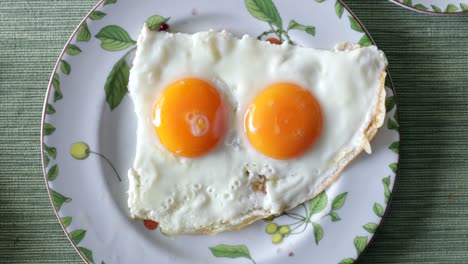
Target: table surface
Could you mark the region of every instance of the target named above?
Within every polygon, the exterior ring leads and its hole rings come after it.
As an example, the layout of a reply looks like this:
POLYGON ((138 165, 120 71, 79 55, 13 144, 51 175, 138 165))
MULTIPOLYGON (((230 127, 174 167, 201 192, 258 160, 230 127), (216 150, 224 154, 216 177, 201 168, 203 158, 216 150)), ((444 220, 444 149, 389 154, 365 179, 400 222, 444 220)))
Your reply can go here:
MULTIPOLYGON (((400 154, 400 172, 390 209, 372 244, 358 263, 467 263, 468 259, 468 29, 468 15, 435 16, 416 13, 401 8, 385 0, 346 0, 350 7, 362 21, 388 58, 399 101, 401 133, 400 154)), ((0 230, 0 263, 82 263, 58 224, 47 195, 40 163, 40 148, 39 139, 42 106, 50 74, 64 44, 80 21, 95 4, 97 0, 35 0, 0 0, 0 230)))

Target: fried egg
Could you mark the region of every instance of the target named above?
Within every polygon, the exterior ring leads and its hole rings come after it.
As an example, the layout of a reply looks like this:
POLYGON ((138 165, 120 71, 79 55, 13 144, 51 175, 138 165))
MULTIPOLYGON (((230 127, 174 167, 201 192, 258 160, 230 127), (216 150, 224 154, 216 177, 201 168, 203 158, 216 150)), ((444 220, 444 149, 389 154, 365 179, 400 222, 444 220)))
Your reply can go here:
POLYGON ((128 205, 131 217, 138 219, 150 219, 158 222, 163 232, 170 235, 185 234, 214 234, 222 231, 239 229, 258 219, 290 209, 316 195, 333 180, 350 160, 369 145, 369 141, 383 122, 385 93, 383 86, 387 62, 383 53, 374 46, 368 47, 342 45, 334 50, 321 50, 295 46, 288 44, 276 45, 248 36, 239 39, 228 33, 211 31, 188 34, 150 31, 145 25, 138 39, 136 55, 131 70, 128 88, 138 120, 136 135, 136 153, 133 166, 129 171, 128 205))

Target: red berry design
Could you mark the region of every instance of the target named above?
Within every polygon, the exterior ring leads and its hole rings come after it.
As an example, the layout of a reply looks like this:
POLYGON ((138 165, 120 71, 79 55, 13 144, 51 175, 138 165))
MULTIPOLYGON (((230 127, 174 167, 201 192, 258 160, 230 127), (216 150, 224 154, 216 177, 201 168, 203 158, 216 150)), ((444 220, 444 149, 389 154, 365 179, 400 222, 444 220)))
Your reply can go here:
POLYGON ((158 31, 168 31, 169 27, 170 26, 166 23, 162 23, 160 26, 158 31))
POLYGON ((145 226, 145 227, 149 229, 149 230, 153 230, 157 229, 157 228, 159 225, 159 223, 151 220, 145 220, 143 221, 145 226))
POLYGON ((267 41, 273 44, 280 45, 281 45, 281 41, 278 39, 273 37, 268 39, 267 40, 267 41))

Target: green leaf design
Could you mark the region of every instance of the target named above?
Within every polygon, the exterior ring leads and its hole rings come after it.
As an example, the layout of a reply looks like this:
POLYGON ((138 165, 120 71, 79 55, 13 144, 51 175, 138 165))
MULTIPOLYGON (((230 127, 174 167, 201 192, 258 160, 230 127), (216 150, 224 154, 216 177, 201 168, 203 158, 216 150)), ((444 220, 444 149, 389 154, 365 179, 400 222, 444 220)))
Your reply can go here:
POLYGON ((212 247, 209 248, 212 253, 215 257, 236 258, 244 257, 252 260, 250 253, 248 249, 245 245, 231 245, 219 244, 219 245, 212 247))
POLYGON ((99 20, 106 16, 106 13, 96 10, 97 11, 95 11, 90 15, 90 19, 95 20, 99 20))
POLYGON ((460 3, 460 6, 461 10, 466 11, 468 11, 468 4, 460 3))
POLYGON ((55 90, 54 93, 54 102, 61 100, 63 98, 63 94, 58 90, 55 90))
POLYGON ((315 0, 316 2, 321 3, 325 1, 326 0, 315 0))
MULTIPOLYGON (((385 86, 387 87, 391 87, 392 86, 389 78, 387 77, 385 80, 385 86)), ((393 94, 393 91, 390 92, 393 94)))
POLYGON ((70 225, 72 221, 72 217, 66 216, 68 217, 62 217, 61 220, 64 227, 66 228, 70 225))
POLYGON ((58 175, 59 169, 57 164, 56 164, 52 166, 47 173, 48 180, 51 181, 55 180, 58 175))
POLYGON ((309 201, 309 211, 310 209, 309 216, 311 216, 319 212, 320 212, 325 209, 326 205, 327 207, 328 199, 326 194, 323 190, 322 192, 313 198, 309 201))
POLYGON ((50 104, 47 104, 46 109, 46 114, 54 114, 56 111, 54 107, 50 104))
POLYGON ((56 129, 54 126, 48 123, 45 123, 44 126, 44 135, 47 136, 51 135, 56 129))
POLYGON ((399 127, 395 120, 391 119, 393 118, 388 118, 387 127, 387 128, 391 130, 394 130, 398 131, 399 129, 399 127))
POLYGON ((365 248, 367 244, 367 240, 368 240, 367 236, 360 237, 358 236, 354 238, 354 243, 357 253, 358 256, 362 253, 365 248))
POLYGON ((397 163, 393 163, 389 165, 389 166, 394 173, 398 172, 397 171, 398 165, 397 163))
POLYGON ((385 189, 385 203, 388 203, 390 198, 391 192, 389 188, 390 187, 384 187, 385 189))
POLYGON ((159 30, 159 29, 162 24, 167 22, 170 18, 171 17, 165 18, 163 17, 158 15, 154 15, 154 16, 149 17, 146 21, 147 26, 152 30, 159 30))
POLYGON ((54 73, 52 84, 54 88, 54 102, 55 102, 63 98, 62 92, 61 92, 59 76, 57 73, 54 73))
POLYGON ((120 103, 124 97, 127 92, 127 87, 129 79, 130 68, 126 61, 126 55, 116 63, 108 76, 104 87, 106 96, 106 100, 111 110, 115 109, 120 103))
POLYGON ((117 51, 125 49, 137 43, 133 40, 132 40, 128 33, 122 28, 118 26, 114 25, 110 25, 103 28, 95 37, 101 40, 101 47, 106 50, 111 51, 117 51))
POLYGON ((79 244, 85 236, 86 232, 87 231, 83 230, 80 229, 78 230, 73 231, 69 234, 72 241, 75 245, 79 244))
POLYGON ((428 10, 428 7, 424 6, 426 5, 421 4, 417 4, 413 6, 416 8, 422 10, 428 10))
POLYGON ((399 152, 399 142, 394 142, 390 145, 389 149, 393 151, 393 152, 398 154, 399 152))
POLYGON ((384 178, 383 177, 382 181, 384 185, 384 186, 389 187, 390 183, 390 176, 388 176, 384 178))
POLYGON ((333 212, 333 211, 329 213, 330 217, 331 217, 331 221, 333 222, 340 221, 341 219, 339 215, 335 212, 333 212))
POLYGON ((394 108, 395 104, 395 98, 394 96, 390 96, 386 98, 385 105, 386 111, 387 113, 391 111, 394 108))
POLYGON ((363 228, 370 233, 374 234, 376 231, 378 227, 378 224, 374 223, 368 223, 364 225, 363 224, 363 228))
POLYGON ((348 193, 346 192, 343 193, 335 197, 332 202, 332 210, 337 210, 341 208, 344 204, 348 193))
POLYGON ((44 156, 43 156, 45 168, 46 167, 49 165, 50 161, 49 157, 44 151, 44 156))
POLYGON ((314 36, 316 31, 314 26, 306 26, 298 23, 294 20, 291 20, 288 26, 287 30, 294 29, 296 29, 304 31, 309 34, 313 36, 314 36))
POLYGON ((111 4, 113 4, 117 2, 117 0, 105 0, 104 5, 105 6, 111 4))
POLYGON ((350 22, 351 26, 352 29, 358 32, 364 33, 364 31, 360 25, 354 17, 350 16, 348 17, 350 22))
POLYGON ((358 44, 362 46, 369 46, 373 45, 373 44, 367 35, 365 35, 359 40, 358 44))
POLYGON ((385 193, 384 192, 385 198, 385 203, 389 203, 388 202, 390 198, 391 192, 389 187, 390 185, 390 176, 383 178, 382 182, 383 182, 385 193))
POLYGON ((342 260, 337 264, 353 264, 355 261, 355 259, 351 258, 347 258, 342 260))
POLYGON ((373 210, 374 212, 377 216, 382 217, 383 215, 383 211, 384 213, 383 207, 378 203, 374 203, 373 210))
POLYGON ((312 222, 313 227, 313 231, 316 244, 318 245, 319 241, 322 240, 324 233, 323 228, 318 223, 312 222))
POLYGON ((432 8, 434 12, 442 12, 441 8, 435 5, 431 5, 432 8))
POLYGON ((79 251, 81 252, 88 262, 89 262, 93 264, 94 264, 94 262, 91 250, 88 249, 83 247, 78 247, 79 251))
POLYGON ((52 200, 53 200, 56 209, 58 212, 63 204, 63 203, 67 202, 71 202, 72 200, 71 198, 63 196, 63 195, 51 189, 52 200))
POLYGON ((338 1, 336 1, 335 4, 335 11, 338 17, 341 19, 342 15, 343 15, 344 9, 343 5, 338 1))
POLYGON ((52 157, 54 159, 56 158, 57 152, 56 148, 54 147, 50 147, 45 144, 43 144, 44 151, 46 152, 48 156, 52 157))
POLYGON ((65 74, 69 75, 71 71, 71 67, 70 65, 67 61, 63 60, 62 59, 60 66, 61 71, 65 74))
POLYGON ((77 46, 73 44, 69 44, 69 45, 65 51, 68 55, 73 55, 71 56, 81 53, 81 49, 77 46))
POLYGON ((444 12, 449 13, 450 13, 454 12, 458 10, 458 7, 453 4, 448 4, 444 12))
POLYGON ((91 34, 88 27, 86 22, 85 21, 78 32, 77 37, 77 41, 81 41, 88 42, 91 38, 91 34))
POLYGON ((282 24, 282 20, 278 11, 272 0, 245 0, 245 4, 250 14, 254 17, 260 20, 276 25, 279 29, 283 28, 282 24))
POLYGON ((412 0, 403 0, 403 3, 407 5, 412 6, 413 4, 412 5, 412 0))

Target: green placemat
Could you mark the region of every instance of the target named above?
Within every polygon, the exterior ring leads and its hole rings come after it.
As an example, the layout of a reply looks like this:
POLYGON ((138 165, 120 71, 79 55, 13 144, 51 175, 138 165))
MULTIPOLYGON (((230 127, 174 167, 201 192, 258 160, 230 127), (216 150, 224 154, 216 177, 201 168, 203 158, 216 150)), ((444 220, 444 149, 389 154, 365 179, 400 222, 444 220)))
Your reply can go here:
MULTIPOLYGON (((468 144, 468 15, 446 16, 433 16, 414 13, 385 1, 347 0, 348 4, 366 26, 380 47, 387 54, 400 105, 401 143, 400 173, 389 212, 370 247, 361 259, 359 263, 468 263, 468 144)), ((75 27, 97 1, 91 0, 72 0, 66 1, 0 0, 0 207, 0 263, 82 263, 61 229, 52 210, 46 191, 40 164, 40 147, 39 140, 42 105, 49 77, 59 53, 75 27)))

